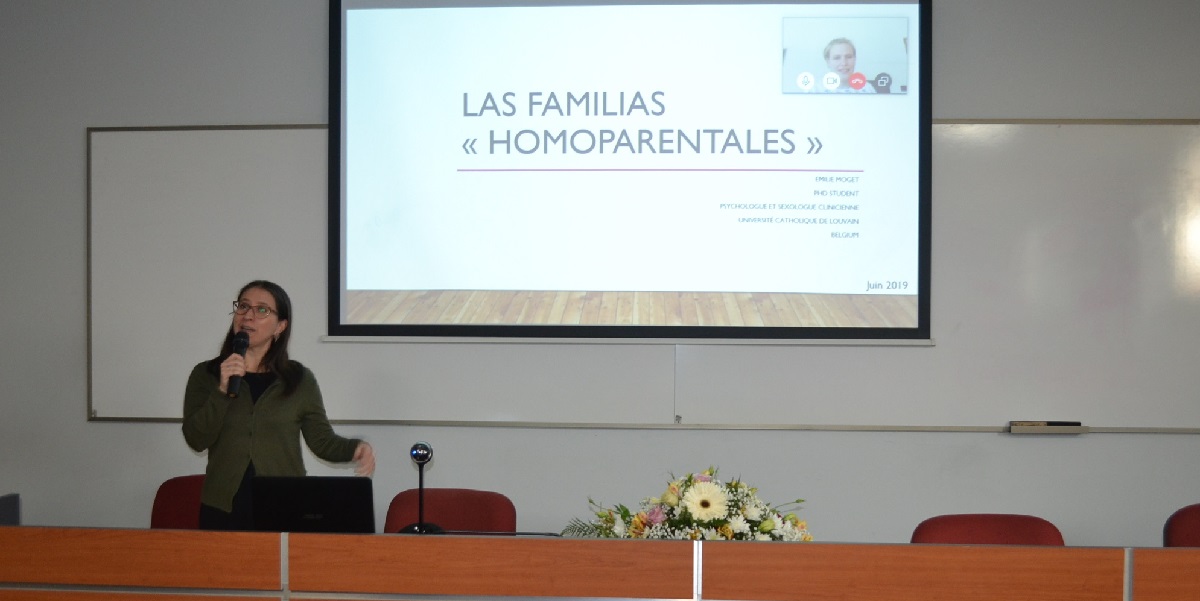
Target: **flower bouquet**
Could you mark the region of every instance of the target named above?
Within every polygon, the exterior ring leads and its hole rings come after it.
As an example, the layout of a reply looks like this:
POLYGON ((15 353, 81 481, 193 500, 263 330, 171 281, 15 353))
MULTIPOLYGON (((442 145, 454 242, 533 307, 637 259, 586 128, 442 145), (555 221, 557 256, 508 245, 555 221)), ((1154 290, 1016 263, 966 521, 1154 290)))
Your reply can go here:
POLYGON ((702 540, 803 541, 813 540, 806 523, 787 510, 798 506, 804 499, 799 499, 780 506, 771 506, 757 498, 757 490, 736 479, 726 483, 717 479, 717 470, 711 467, 703 472, 690 474, 682 478, 672 478, 662 496, 644 499, 636 512, 624 505, 605 507, 589 498, 595 517, 587 522, 575 517, 561 534, 576 537, 702 540))

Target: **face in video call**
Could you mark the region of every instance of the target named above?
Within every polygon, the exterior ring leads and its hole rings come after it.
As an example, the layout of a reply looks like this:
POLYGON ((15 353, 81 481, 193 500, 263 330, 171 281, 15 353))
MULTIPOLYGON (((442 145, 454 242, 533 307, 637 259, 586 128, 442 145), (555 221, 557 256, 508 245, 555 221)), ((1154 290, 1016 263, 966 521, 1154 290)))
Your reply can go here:
POLYGON ((850 41, 843 38, 839 38, 830 42, 825 49, 825 58, 830 71, 837 73, 841 79, 840 85, 844 87, 848 84, 850 75, 855 72, 856 58, 856 49, 850 41))

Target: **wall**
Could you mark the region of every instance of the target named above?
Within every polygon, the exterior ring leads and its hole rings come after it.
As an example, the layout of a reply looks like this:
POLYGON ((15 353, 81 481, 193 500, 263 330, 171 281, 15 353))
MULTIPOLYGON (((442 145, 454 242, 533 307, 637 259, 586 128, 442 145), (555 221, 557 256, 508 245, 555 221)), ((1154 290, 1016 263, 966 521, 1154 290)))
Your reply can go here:
MULTIPOLYGON (((85 413, 87 389, 87 241, 85 128, 103 126, 322 123, 326 118, 326 5, 318 0, 211 0, 7 1, 0 28, 0 282, 0 333, 7 343, 0 350, 0 493, 20 492, 24 524, 137 527, 147 524, 153 490, 166 476, 203 470, 204 459, 184 446, 176 423, 88 423, 85 413)), ((371 439, 381 458, 375 482, 379 514, 392 494, 417 482, 405 451, 418 438, 432 443, 436 457, 426 475, 427 485, 490 487, 514 498, 521 530, 559 530, 572 516, 585 516, 587 497, 628 504, 657 493, 669 474, 715 465, 756 485, 767 500, 807 499, 805 515, 819 540, 889 543, 906 540, 916 522, 931 514, 954 511, 1009 511, 1040 514, 1059 524, 1070 545, 1157 545, 1163 520, 1177 507, 1200 500, 1200 466, 1188 459, 1200 452, 1200 437, 1188 434, 1100 434, 1036 437, 973 432, 549 429, 344 425, 339 431, 371 439)), ((1200 24, 1200 5, 1180 0, 1122 3, 949 0, 934 4, 934 118, 946 120, 1057 119, 1197 119, 1194 103, 1200 84, 1186 76, 1200 44, 1190 31, 1200 24)), ((147 336, 170 336, 175 319, 170 307, 152 304, 128 328, 144 328, 147 336)), ((972 323, 937 320, 939 282, 934 285, 934 338, 972 323)), ((314 473, 345 473, 308 458, 314 473)), ((244 215, 270 226, 270 216, 244 215)))

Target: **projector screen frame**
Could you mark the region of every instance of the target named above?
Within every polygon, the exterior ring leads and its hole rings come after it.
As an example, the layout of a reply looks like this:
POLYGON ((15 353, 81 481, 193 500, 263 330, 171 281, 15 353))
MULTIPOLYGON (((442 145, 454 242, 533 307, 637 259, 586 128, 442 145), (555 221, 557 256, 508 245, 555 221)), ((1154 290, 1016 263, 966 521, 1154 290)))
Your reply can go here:
MULTIPOLYGON (((344 262, 346 241, 343 236, 343 157, 345 138, 343 115, 345 76, 343 65, 344 24, 343 0, 329 1, 328 267, 328 337, 335 338, 401 339, 407 341, 438 341, 455 340, 579 342, 716 343, 799 343, 902 344, 918 341, 931 342, 930 307, 932 202, 931 198, 932 78, 932 0, 915 0, 911 2, 881 2, 866 0, 846 4, 914 4, 918 12, 919 42, 917 46, 918 78, 918 166, 917 190, 918 212, 916 325, 912 327, 733 326, 683 325, 550 325, 481 323, 463 324, 367 324, 343 323, 345 279, 344 262)), ((646 2, 567 1, 552 3, 565 6, 614 4, 619 5, 666 5, 747 4, 734 2, 676 1, 646 2)), ((551 4, 464 2, 453 6, 474 7, 497 6, 545 6, 551 4)), ((839 2, 763 2, 753 4, 835 4, 839 2)), ((404 7, 443 6, 448 4, 414 2, 404 7)))

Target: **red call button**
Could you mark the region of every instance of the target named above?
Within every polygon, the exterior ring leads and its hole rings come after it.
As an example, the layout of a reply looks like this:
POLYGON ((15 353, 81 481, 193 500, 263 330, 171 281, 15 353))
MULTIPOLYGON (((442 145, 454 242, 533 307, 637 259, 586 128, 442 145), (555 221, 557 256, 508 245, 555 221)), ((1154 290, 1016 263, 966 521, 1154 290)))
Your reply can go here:
POLYGON ((865 75, 859 72, 854 72, 849 79, 849 85, 852 89, 859 90, 863 89, 867 82, 865 75))

